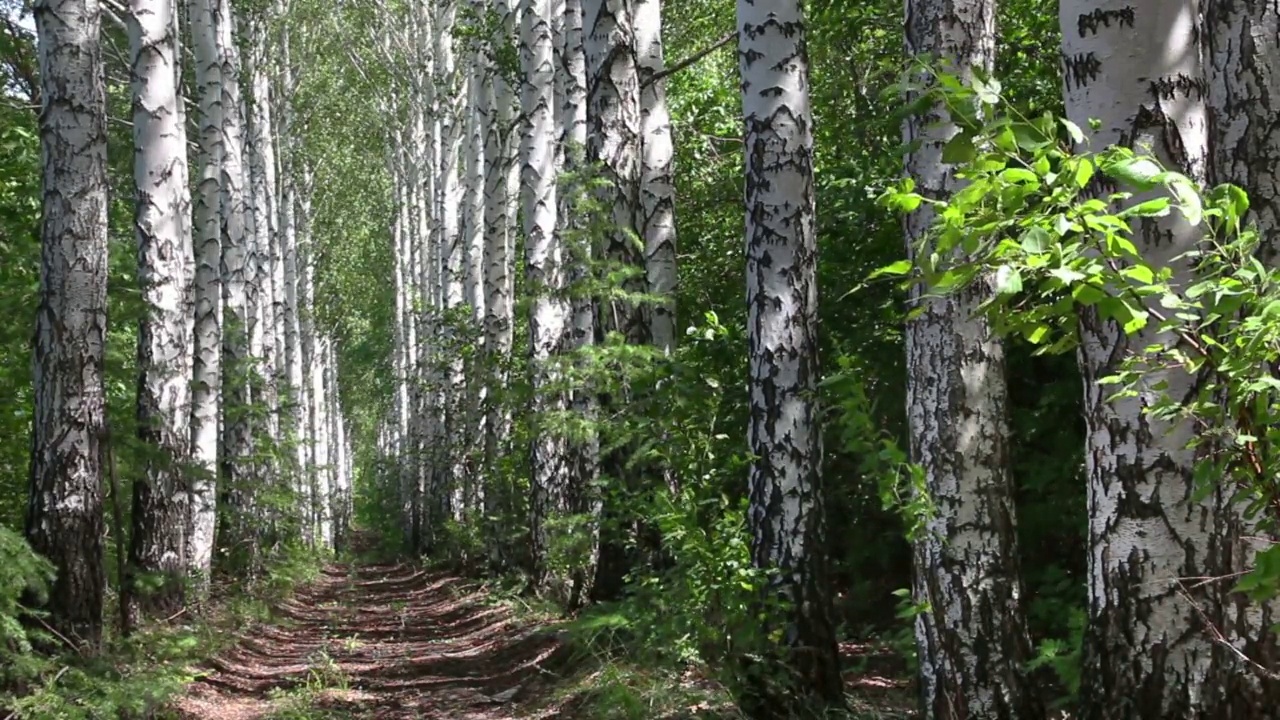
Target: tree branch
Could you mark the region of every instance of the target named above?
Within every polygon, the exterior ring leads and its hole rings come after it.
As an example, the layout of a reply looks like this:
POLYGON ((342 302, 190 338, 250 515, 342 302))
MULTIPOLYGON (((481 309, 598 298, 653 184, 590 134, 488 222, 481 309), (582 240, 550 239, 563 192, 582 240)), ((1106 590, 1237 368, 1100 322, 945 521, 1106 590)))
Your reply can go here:
POLYGON ((738 33, 734 31, 724 36, 712 45, 697 52, 691 56, 659 72, 655 73, 642 82, 642 89, 662 80, 667 77, 696 63, 737 38, 738 33))

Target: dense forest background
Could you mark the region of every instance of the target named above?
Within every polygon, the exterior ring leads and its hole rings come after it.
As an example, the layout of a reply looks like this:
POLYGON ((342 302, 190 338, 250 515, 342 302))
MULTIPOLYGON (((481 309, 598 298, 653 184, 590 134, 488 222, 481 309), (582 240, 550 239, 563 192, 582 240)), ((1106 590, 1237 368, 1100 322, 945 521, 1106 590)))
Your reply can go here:
MULTIPOLYGON (((1268 555, 1248 543, 1271 532, 1270 386, 1246 368, 1268 367, 1271 271, 1234 245, 1245 213, 1220 182, 1248 189, 1264 239, 1270 236, 1266 130, 1277 12, 1265 2, 1087 2, 942 0, 780 3, 774 10, 743 0, 453 2, 156 0, 0 2, 0 585, 0 708, 30 719, 160 715, 246 622, 274 623, 273 607, 341 563, 422 562, 538 614, 575 653, 564 675, 581 679, 564 716, 650 718, 702 712, 763 718, 909 715, 933 718, 1264 718, 1277 694, 1268 555), (1163 420, 1245 450, 1184 454, 1147 416, 1183 356, 1135 370, 1118 359, 1154 340, 1132 319, 1172 294, 1202 322, 1188 331, 1153 309, 1164 336, 1224 340, 1187 367, 1206 376, 1163 420), (1162 250, 1193 197, 1207 208, 1203 290, 1160 274, 1185 261, 1162 250), (83 310, 106 335, 81 345, 81 391, 53 392, 57 353, 83 310), (60 267, 94 275, 100 302, 76 309, 49 282, 60 267), (1160 377, 1137 409, 1108 397, 1099 380, 1160 377), (1166 199, 1131 215, 1091 199, 1131 186, 1166 199), (1042 262, 959 241, 1007 234, 1063 271, 1046 278, 1042 262), (1112 144, 1137 148, 1193 182, 1137 171, 1134 158, 1104 154, 1112 144), (948 241, 976 269, 963 284, 928 258, 948 241), (793 225, 769 215, 775 195, 812 184, 793 225), (1058 191, 1072 148, 1098 154, 1079 187, 1058 191), (812 316, 815 334, 773 347, 767 329, 812 316), (101 415, 53 417, 101 383, 101 415), (1198 512, 1204 534, 1167 539, 1141 520, 1159 517, 1184 530, 1198 512), (67 426, 93 440, 77 455, 54 439, 67 426), (1031 227, 1058 229, 1055 250, 1025 240, 1031 227), (901 275, 965 300, 925 300, 901 275), (1237 578, 1255 569, 1252 598, 1231 591, 1237 578), (990 297, 997 312, 975 325, 969 314, 990 297), (782 247, 800 270, 769 272, 782 247), (1196 313, 1198 297, 1244 299, 1196 313), (1173 589, 1144 595, 1148 569, 1173 589), (1112 239, 1082 252, 1063 250, 1093 235, 1112 239), (933 55, 949 61, 933 72, 908 63, 933 55)), ((301 704, 296 717, 360 716, 301 704)), ((305 677, 327 678, 308 655, 305 677)))

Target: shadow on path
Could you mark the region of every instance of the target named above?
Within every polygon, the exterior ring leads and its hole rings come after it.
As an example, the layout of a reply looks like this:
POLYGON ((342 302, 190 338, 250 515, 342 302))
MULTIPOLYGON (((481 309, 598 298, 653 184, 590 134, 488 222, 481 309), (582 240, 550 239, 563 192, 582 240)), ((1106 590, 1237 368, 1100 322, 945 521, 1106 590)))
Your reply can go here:
POLYGON ((279 607, 282 624, 250 628, 234 647, 208 662, 208 671, 175 706, 183 720, 250 720, 274 718, 341 718, 449 720, 511 720, 549 716, 521 708, 554 678, 551 670, 563 654, 552 634, 514 619, 508 609, 492 605, 467 582, 446 574, 403 565, 332 565, 318 579, 279 607))

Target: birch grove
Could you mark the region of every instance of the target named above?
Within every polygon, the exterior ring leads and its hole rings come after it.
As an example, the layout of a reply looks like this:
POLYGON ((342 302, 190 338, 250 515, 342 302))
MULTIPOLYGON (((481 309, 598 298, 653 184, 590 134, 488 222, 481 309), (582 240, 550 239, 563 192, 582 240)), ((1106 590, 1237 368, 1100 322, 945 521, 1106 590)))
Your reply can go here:
POLYGON ((1262 0, 841 0, 721 5, 640 0, 277 0, 255 4, 217 0, 38 0, 0 15, 0 432, 0 716, 177 712, 197 718, 244 706, 360 713, 351 694, 319 691, 336 678, 360 690, 360 707, 410 707, 421 715, 536 714, 556 703, 590 718, 625 711, 661 718, 709 706, 752 720, 860 715, 955 720, 1038 718, 1264 720, 1280 700, 1280 488, 1278 215, 1273 98, 1280 97, 1280 11, 1262 0), (242 601, 280 603, 291 623, 270 618, 226 652, 187 647, 242 601), (554 634, 494 603, 498 596, 564 612, 554 634), (420 693, 401 682, 430 664, 449 693, 420 693))

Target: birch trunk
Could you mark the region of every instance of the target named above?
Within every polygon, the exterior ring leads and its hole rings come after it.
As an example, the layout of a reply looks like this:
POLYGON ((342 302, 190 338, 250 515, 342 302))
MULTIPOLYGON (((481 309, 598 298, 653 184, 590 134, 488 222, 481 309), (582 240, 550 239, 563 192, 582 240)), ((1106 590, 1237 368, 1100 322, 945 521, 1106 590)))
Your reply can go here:
POLYGON ((309 366, 312 386, 311 401, 311 434, 313 441, 313 452, 312 465, 316 480, 315 510, 320 546, 332 550, 334 541, 332 515, 333 490, 332 467, 330 460, 328 405, 329 390, 327 383, 330 339, 322 336, 316 339, 313 361, 309 366))
POLYGON ((523 119, 520 154, 521 172, 521 202, 524 222, 526 287, 531 296, 529 357, 533 397, 530 410, 536 427, 532 441, 530 503, 531 561, 534 587, 544 588, 547 578, 548 539, 547 520, 563 507, 563 479, 565 471, 565 447, 561 438, 546 425, 546 417, 563 409, 563 401, 553 389, 557 380, 554 355, 558 354, 567 319, 567 308, 558 294, 563 285, 562 252, 556 237, 556 130, 554 114, 554 50, 550 0, 521 0, 520 47, 522 77, 521 104, 523 119))
POLYGON ((318 510, 322 503, 319 468, 316 451, 317 444, 315 411, 316 389, 314 383, 314 372, 317 361, 318 338, 315 326, 313 269, 314 245, 311 230, 314 217, 312 213, 312 197, 314 177, 311 168, 301 163, 296 169, 299 174, 297 226, 297 302, 299 321, 299 347, 303 368, 300 402, 302 436, 300 452, 305 499, 304 506, 308 524, 306 536, 309 543, 323 545, 323 527, 321 514, 318 510))
POLYGON ((148 449, 145 471, 133 484, 133 529, 129 547, 130 574, 135 583, 141 574, 159 575, 162 583, 149 593, 136 586, 122 589, 131 615, 168 616, 184 607, 186 565, 184 529, 188 510, 183 468, 189 463, 194 311, 194 266, 185 132, 180 82, 177 26, 173 0, 131 0, 127 20, 132 68, 135 216, 139 280, 145 311, 139 327, 137 416, 139 439, 148 449))
POLYGON ((40 296, 34 344, 34 413, 30 493, 25 532, 34 551, 49 559, 57 573, 45 606, 51 628, 93 650, 101 640, 104 587, 102 495, 102 442, 107 429, 103 368, 105 351, 108 236, 108 184, 104 71, 99 35, 101 10, 97 0, 37 0, 34 5, 41 84, 40 138, 43 161, 40 296))
POLYGON ((803 14, 798 0, 788 0, 767 5, 739 0, 737 7, 740 70, 745 124, 747 284, 750 410, 748 439, 751 454, 757 458, 750 466, 748 523, 752 534, 751 556, 756 567, 774 572, 767 593, 785 600, 791 610, 780 621, 780 652, 787 668, 782 678, 756 676, 742 703, 750 718, 796 717, 809 704, 838 708, 844 704, 827 581, 819 419, 815 399, 818 376, 815 199, 809 85, 803 14))
MULTIPOLYGON (((485 339, 486 370, 489 383, 485 398, 484 470, 486 475, 485 512, 485 534, 489 564, 494 570, 507 564, 500 518, 506 505, 507 488, 494 486, 500 476, 498 463, 505 453, 512 426, 511 410, 503 393, 508 385, 507 361, 513 347, 513 322, 515 213, 511 209, 516 196, 510 178, 519 169, 515 160, 516 145, 512 129, 518 107, 514 92, 504 72, 490 64, 484 98, 488 105, 485 133, 485 339)), ((514 41, 515 11, 507 1, 496 3, 496 10, 500 17, 497 36, 490 41, 493 46, 507 45, 514 41)))
MULTIPOLYGON (((486 79, 479 48, 473 48, 468 60, 468 79, 467 83, 465 188, 463 205, 464 216, 464 299, 470 310, 470 328, 482 329, 485 321, 484 254, 485 246, 484 223, 485 212, 484 177, 485 166, 484 99, 486 79)), ((480 518, 484 493, 479 465, 479 444, 484 438, 484 417, 481 411, 486 390, 486 383, 480 364, 483 357, 484 332, 469 332, 467 339, 477 345, 476 353, 470 355, 466 372, 461 445, 463 475, 460 479, 462 507, 460 513, 464 519, 480 518)))
POLYGON ((191 437, 194 468, 188 487, 188 518, 185 530, 185 554, 189 572, 200 586, 206 585, 211 571, 216 521, 216 481, 218 470, 222 374, 221 270, 222 236, 220 217, 222 143, 222 65, 219 59, 213 0, 191 0, 189 7, 198 102, 200 176, 196 187, 194 221, 196 251, 194 350, 191 437))
MULTIPOLYGON (((312 531, 305 508, 310 507, 309 492, 306 470, 308 462, 306 408, 301 330, 301 311, 299 302, 298 193, 295 159, 296 145, 291 139, 293 128, 293 112, 289 98, 294 84, 290 57, 290 33, 287 27, 280 32, 278 54, 279 92, 275 94, 279 101, 274 113, 279 123, 276 137, 281 139, 280 201, 278 206, 280 229, 281 277, 283 288, 283 326, 285 361, 287 367, 286 408, 282 415, 287 419, 285 437, 292 444, 293 460, 293 488, 297 497, 298 516, 302 521, 299 531, 304 537, 310 537, 312 531)), ((276 2, 275 15, 282 18, 286 7, 283 2, 276 2)))
MULTIPOLYGON (((1270 131, 1280 97, 1280 6, 1265 0, 1204 0, 1204 31, 1211 155, 1209 169, 1209 186, 1230 182, 1248 191, 1251 218, 1266 241, 1262 252, 1263 260, 1273 268, 1278 260, 1274 234, 1280 229, 1280 137, 1270 131)), ((1221 718, 1264 718, 1280 703, 1280 682, 1260 677, 1239 655, 1269 669, 1280 665, 1280 649, 1274 627, 1280 619, 1280 602, 1257 603, 1231 590, 1236 576, 1255 567, 1257 553, 1268 546, 1257 516, 1252 516, 1229 485, 1217 491, 1217 521, 1210 549, 1211 576, 1225 578, 1217 583, 1218 609, 1214 621, 1232 649, 1216 646, 1213 673, 1207 682, 1214 690, 1207 711, 1221 718)))
POLYGON ((252 217, 255 230, 254 243, 258 285, 257 322, 260 329, 262 402, 266 421, 265 433, 278 447, 280 436, 278 382, 281 360, 278 349, 282 341, 278 336, 277 268, 276 237, 279 231, 276 207, 276 156, 272 131, 270 79, 268 73, 265 21, 259 19, 253 23, 251 30, 251 120, 250 124, 252 217))
MULTIPOLYGON (((252 320, 247 277, 251 264, 246 222, 244 145, 244 107, 240 86, 240 64, 236 18, 229 0, 219 0, 215 12, 217 52, 220 64, 222 156, 220 186, 222 237, 223 351, 223 420, 222 493, 237 510, 249 506, 247 498, 253 489, 253 432, 250 413, 252 360, 249 350, 250 324, 252 320)), ((234 511, 228 513, 223 546, 237 562, 251 568, 256 559, 256 543, 250 519, 234 511)), ((215 501, 211 497, 207 504, 213 506, 215 501)))
MULTIPOLYGON (((559 42, 561 95, 560 102, 560 142, 564 157, 564 177, 573 178, 572 182, 561 184, 557 196, 560 207, 557 217, 566 265, 566 282, 575 290, 570 299, 570 322, 565 339, 567 352, 578 354, 573 360, 582 376, 588 372, 590 360, 584 357, 585 349, 595 343, 596 311, 595 299, 581 286, 593 279, 591 238, 577 217, 580 210, 574 207, 586 185, 587 117, 587 65, 584 41, 583 0, 564 0, 564 18, 559 42)), ((596 417, 596 388, 591 384, 576 382, 568 391, 569 408, 586 429, 583 436, 575 438, 569 443, 565 506, 569 512, 586 518, 586 524, 573 530, 578 536, 576 544, 582 551, 571 572, 566 604, 571 610, 579 607, 592 595, 600 554, 601 494, 597 491, 599 443, 593 428, 596 417)))
POLYGON ((436 210, 439 224, 438 240, 443 254, 443 307, 448 317, 443 328, 450 350, 445 357, 444 430, 440 447, 445 459, 439 469, 443 482, 437 484, 434 497, 440 505, 440 518, 451 517, 460 520, 461 492, 464 473, 460 438, 463 434, 463 399, 465 384, 460 349, 459 318, 450 317, 465 304, 464 288, 465 248, 460 221, 461 194, 459 184, 463 136, 461 86, 454 56, 452 36, 456 17, 457 0, 442 0, 434 5, 435 72, 436 109, 440 124, 440 151, 437 157, 439 164, 436 210))
MULTIPOLYGON (((1213 511, 1209 505, 1191 500, 1193 454, 1185 448, 1191 432, 1189 424, 1170 426, 1143 413, 1158 391, 1146 390, 1140 396, 1109 401, 1112 390, 1097 381, 1116 372, 1119 360, 1131 351, 1173 339, 1148 331, 1127 339, 1120 328, 1090 312, 1082 317, 1080 362, 1085 387, 1084 410, 1087 428, 1086 467, 1089 483, 1089 622, 1084 641, 1083 719, 1211 718, 1202 702, 1212 649, 1191 599, 1202 593, 1180 582, 1203 575, 1213 511)), ((1067 115, 1084 129, 1092 117, 1101 121, 1090 137, 1091 148, 1102 148, 1114 143, 1150 146, 1165 165, 1201 180, 1205 175, 1207 137, 1195 0, 1128 2, 1069 0, 1060 4, 1067 115)), ((1135 228, 1135 244, 1149 263, 1174 266, 1176 283, 1189 278, 1189 267, 1171 259, 1195 245, 1201 236, 1179 213, 1135 228)), ((1179 398, 1194 387, 1194 379, 1176 370, 1155 370, 1146 376, 1152 382, 1167 382, 1170 395, 1179 398)))
POLYGON ((674 172, 674 145, 670 115, 667 104, 665 80, 657 77, 665 69, 662 36, 661 3, 657 0, 635 0, 635 40, 640 84, 640 140, 639 217, 636 225, 643 242, 648 293, 657 299, 646 310, 651 341, 665 354, 673 353, 676 340, 675 294, 677 277, 674 172))
MULTIPOLYGON (((924 470, 928 493, 938 510, 914 548, 914 600, 932 608, 916 617, 915 630, 920 663, 920 689, 925 717, 1016 719, 1043 716, 1037 695, 1023 669, 1031 654, 1023 609, 1012 481, 1008 465, 1007 393, 1003 344, 977 309, 989 296, 989 288, 983 286, 960 295, 924 299, 918 287, 912 293, 913 304, 923 303, 923 313, 908 321, 906 337, 908 381, 907 403, 912 459, 924 470)), ((975 70, 990 74, 995 63, 995 0, 908 0, 905 48, 912 57, 948 59, 954 71, 969 80, 975 70)), ((907 158, 906 169, 923 195, 945 200, 961 186, 942 159, 942 148, 957 130, 940 106, 906 121, 903 142, 921 142, 907 158)), ((904 227, 909 253, 916 254, 935 217, 926 207, 907 218, 904 227)))
MULTIPOLYGON (((639 212, 640 146, 641 117, 639 80, 633 21, 635 0, 583 0, 584 44, 588 93, 587 100, 587 161, 600 166, 607 184, 601 192, 600 200, 609 211, 613 229, 604 240, 602 258, 622 268, 643 269, 643 255, 637 244, 636 221, 639 212)), ((601 319, 597 334, 619 332, 628 343, 641 344, 647 342, 648 332, 641 307, 633 302, 613 300, 600 307, 601 319)), ((644 279, 624 281, 623 289, 633 292, 644 292, 644 279)))

